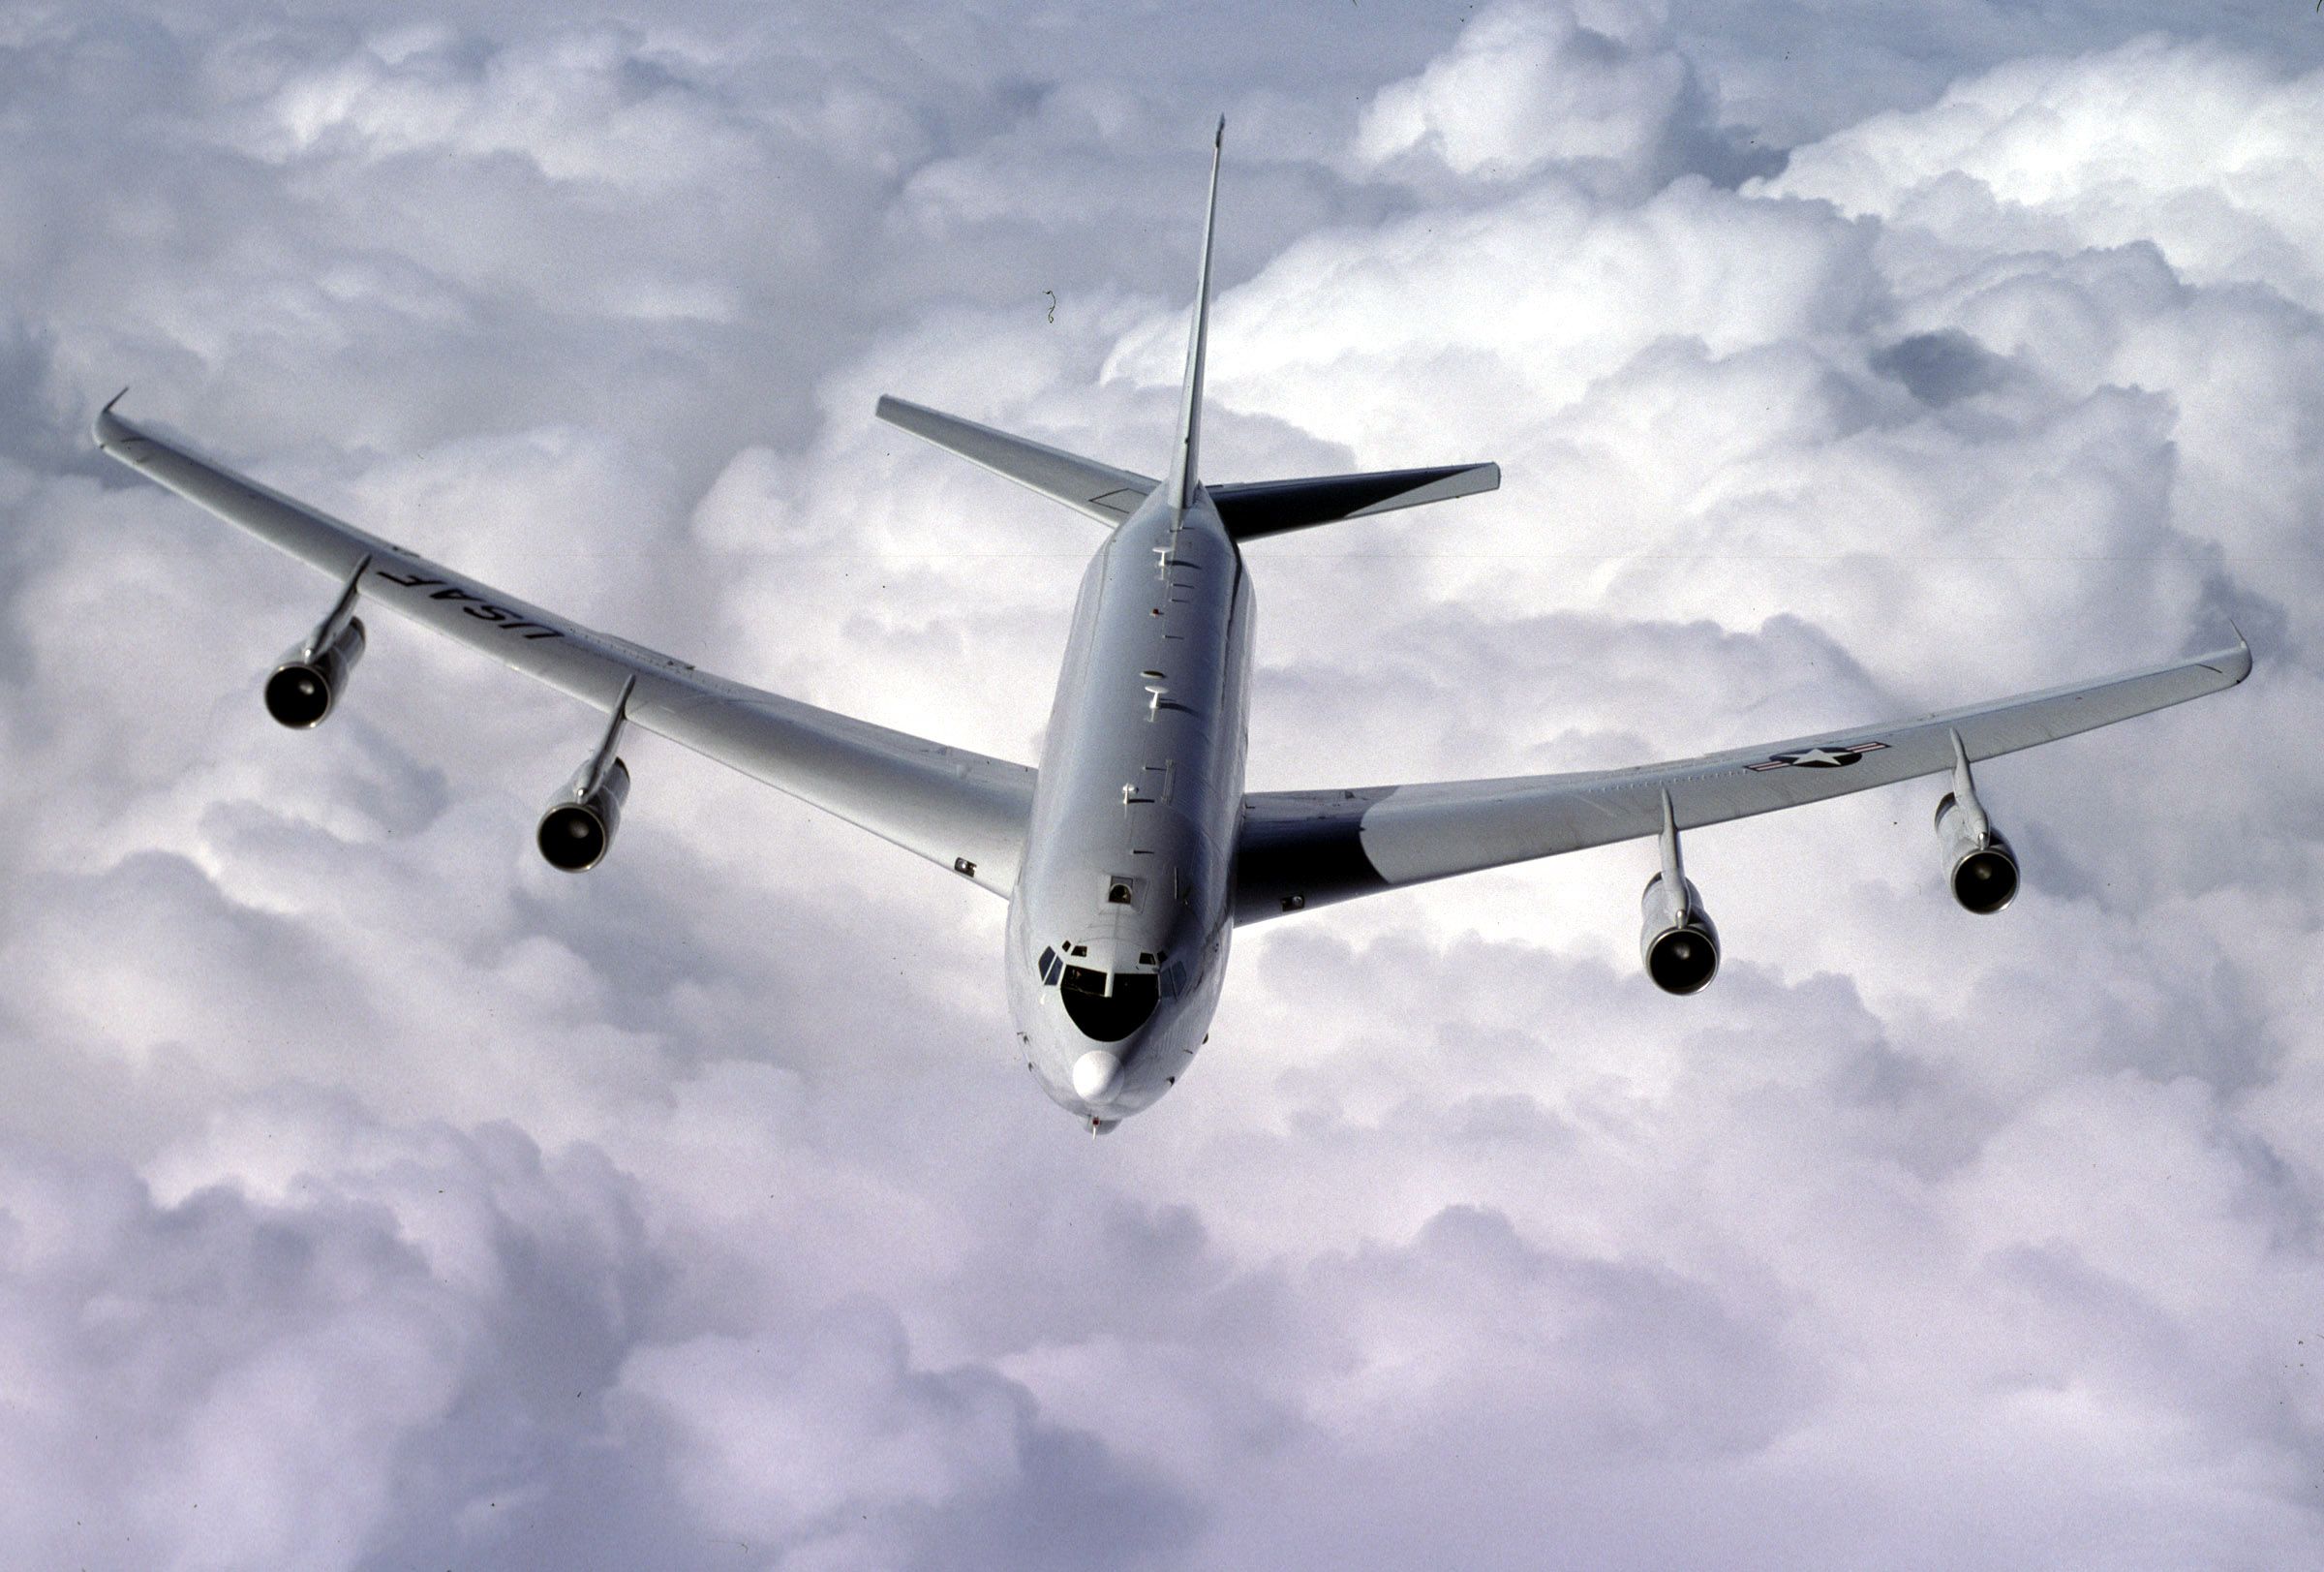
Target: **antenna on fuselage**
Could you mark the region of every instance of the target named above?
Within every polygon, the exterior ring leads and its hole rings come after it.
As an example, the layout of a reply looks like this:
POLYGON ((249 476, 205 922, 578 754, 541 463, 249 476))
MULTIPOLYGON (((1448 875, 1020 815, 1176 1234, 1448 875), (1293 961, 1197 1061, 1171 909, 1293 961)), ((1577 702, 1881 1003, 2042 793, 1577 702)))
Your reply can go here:
POLYGON ((1181 510, 1189 504, 1197 482, 1197 449, 1205 363, 1212 250, 1215 228, 1216 202, 1225 120, 1222 114, 1216 128, 1197 293, 1186 359, 1177 438, 1166 485, 1173 507, 1181 510))

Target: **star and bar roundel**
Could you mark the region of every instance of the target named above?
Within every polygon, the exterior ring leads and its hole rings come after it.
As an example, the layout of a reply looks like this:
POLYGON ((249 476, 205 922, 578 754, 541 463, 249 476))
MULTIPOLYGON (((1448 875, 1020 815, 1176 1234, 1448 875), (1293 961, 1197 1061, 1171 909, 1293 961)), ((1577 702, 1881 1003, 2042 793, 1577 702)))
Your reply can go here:
POLYGON ((1744 765, 1747 770, 1756 772, 1787 768, 1840 768, 1856 764, 1866 754, 1885 749, 1888 745, 1876 739, 1851 743, 1819 745, 1808 749, 1775 754, 1764 760, 1744 765))

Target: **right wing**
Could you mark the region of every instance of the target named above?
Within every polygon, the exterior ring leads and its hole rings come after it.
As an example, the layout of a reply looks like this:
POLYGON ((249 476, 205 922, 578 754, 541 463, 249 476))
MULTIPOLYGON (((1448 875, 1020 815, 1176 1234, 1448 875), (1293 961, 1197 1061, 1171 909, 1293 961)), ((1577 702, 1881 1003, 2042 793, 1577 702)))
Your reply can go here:
POLYGON ((1682 761, 1609 771, 1353 789, 1250 794, 1238 848, 1236 920, 1244 923, 1418 882, 1660 833, 1667 794, 1681 830, 1827 799, 1953 768, 1955 733, 1972 761, 2046 743, 2229 688, 2249 675, 2251 652, 2239 636, 2236 647, 2084 685, 2061 688, 1894 724, 1844 729, 1682 761))
POLYGON ((874 409, 876 416, 960 455, 984 468, 1110 525, 1126 520, 1156 487, 1159 481, 892 396, 881 396, 874 409))
POLYGON ((488 588, 206 460, 114 414, 109 404, 94 424, 97 444, 109 456, 343 583, 363 566, 359 605, 389 608, 610 713, 632 679, 626 719, 1007 895, 1022 858, 1035 774, 1029 767, 954 749, 699 672, 690 664, 592 630, 488 588))

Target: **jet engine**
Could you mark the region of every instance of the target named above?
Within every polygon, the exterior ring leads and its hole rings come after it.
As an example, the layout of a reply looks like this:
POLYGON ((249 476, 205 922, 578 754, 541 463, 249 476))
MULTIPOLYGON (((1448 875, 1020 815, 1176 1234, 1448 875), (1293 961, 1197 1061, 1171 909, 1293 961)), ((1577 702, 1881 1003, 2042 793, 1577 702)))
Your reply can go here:
POLYGON ((609 851, 629 788, 629 771, 616 753, 626 718, 626 708, 635 685, 633 677, 625 687, 613 710, 607 731, 596 752, 577 769, 569 782, 546 806, 536 827, 535 844, 545 860, 562 871, 580 873, 596 867, 609 851))
POLYGON ((1673 806, 1665 793, 1665 823, 1660 842, 1662 869, 1647 881, 1642 897, 1641 957, 1650 979, 1665 992, 1681 996, 1696 993, 1708 984, 1718 969, 1720 951, 1716 929, 1703 908, 1697 890, 1683 873, 1673 806))
POLYGON ((1973 801, 1967 807, 1950 791, 1939 801, 1935 823, 1948 872, 1948 887, 1959 906, 1975 914, 1992 914, 2008 905, 2019 887, 2019 870, 2014 851, 2003 836, 1991 826, 1973 801))
POLYGON ((553 866, 566 872, 584 872, 596 866, 609 851, 628 790, 630 777, 624 761, 617 757, 599 773, 594 760, 584 764, 566 787, 546 807, 536 827, 536 844, 543 857, 553 866))
POLYGON ((360 619, 350 618, 321 649, 306 643, 288 651, 265 684, 264 700, 269 715, 286 727, 304 729, 318 725, 330 712, 365 647, 365 632, 360 619))
POLYGON ((283 726, 298 729, 313 728, 328 716, 366 645, 363 624, 353 614, 361 579, 372 560, 367 554, 356 566, 335 605, 305 641, 287 652, 265 684, 263 696, 268 713, 283 726))
POLYGON ((1696 886, 1682 876, 1675 889, 1660 872, 1648 880, 1642 898, 1641 956, 1650 979, 1666 992, 1681 996, 1696 993, 1708 984, 1718 969, 1720 950, 1716 928, 1702 907, 1696 886))
POLYGON ((1959 906, 1975 914, 1993 914, 2008 905, 2019 886, 2019 868, 2014 852, 2004 837, 1991 825, 1975 791, 1965 748, 1955 733, 1956 762, 1954 788, 1940 799, 1935 816, 1935 829, 1943 850, 1949 890, 1959 906))

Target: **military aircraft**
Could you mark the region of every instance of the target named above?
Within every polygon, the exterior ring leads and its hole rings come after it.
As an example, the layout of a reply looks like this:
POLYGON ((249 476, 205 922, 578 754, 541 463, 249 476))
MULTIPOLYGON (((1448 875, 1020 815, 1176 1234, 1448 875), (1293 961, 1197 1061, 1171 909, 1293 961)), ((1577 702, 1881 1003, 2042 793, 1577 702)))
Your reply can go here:
POLYGON ((341 582, 336 603, 265 679, 264 704, 284 726, 311 728, 332 713, 366 644, 358 609, 378 604, 485 652, 605 713, 603 737, 539 817, 535 841, 548 863, 574 873, 596 866, 611 846, 631 784, 618 746, 627 725, 656 732, 902 846, 1009 901, 1004 977, 1020 1050, 1049 1096, 1098 1133, 1153 1105, 1207 1041, 1236 927, 1446 877, 1635 838, 1657 838, 1660 867, 1644 886, 1641 956, 1651 981, 1673 995, 1699 991, 1718 970, 1720 940, 1679 853, 1682 831, 1916 778, 1949 776, 1935 820, 1950 893, 1972 912, 1996 912, 2015 894, 2018 860, 1978 798, 1972 764, 2225 689, 2250 672, 2248 643, 2104 679, 1882 725, 1854 726, 1692 759, 1619 770, 1343 789, 1251 793, 1244 789, 1254 596, 1242 546, 1269 536, 1494 489, 1500 473, 1491 463, 1211 485, 1197 466, 1223 121, 1213 146, 1206 222, 1176 436, 1159 480, 891 397, 877 416, 1087 516, 1106 532, 1083 577, 1038 769, 941 745, 741 685, 534 606, 283 496, 104 407, 94 425, 102 451, 341 582))

